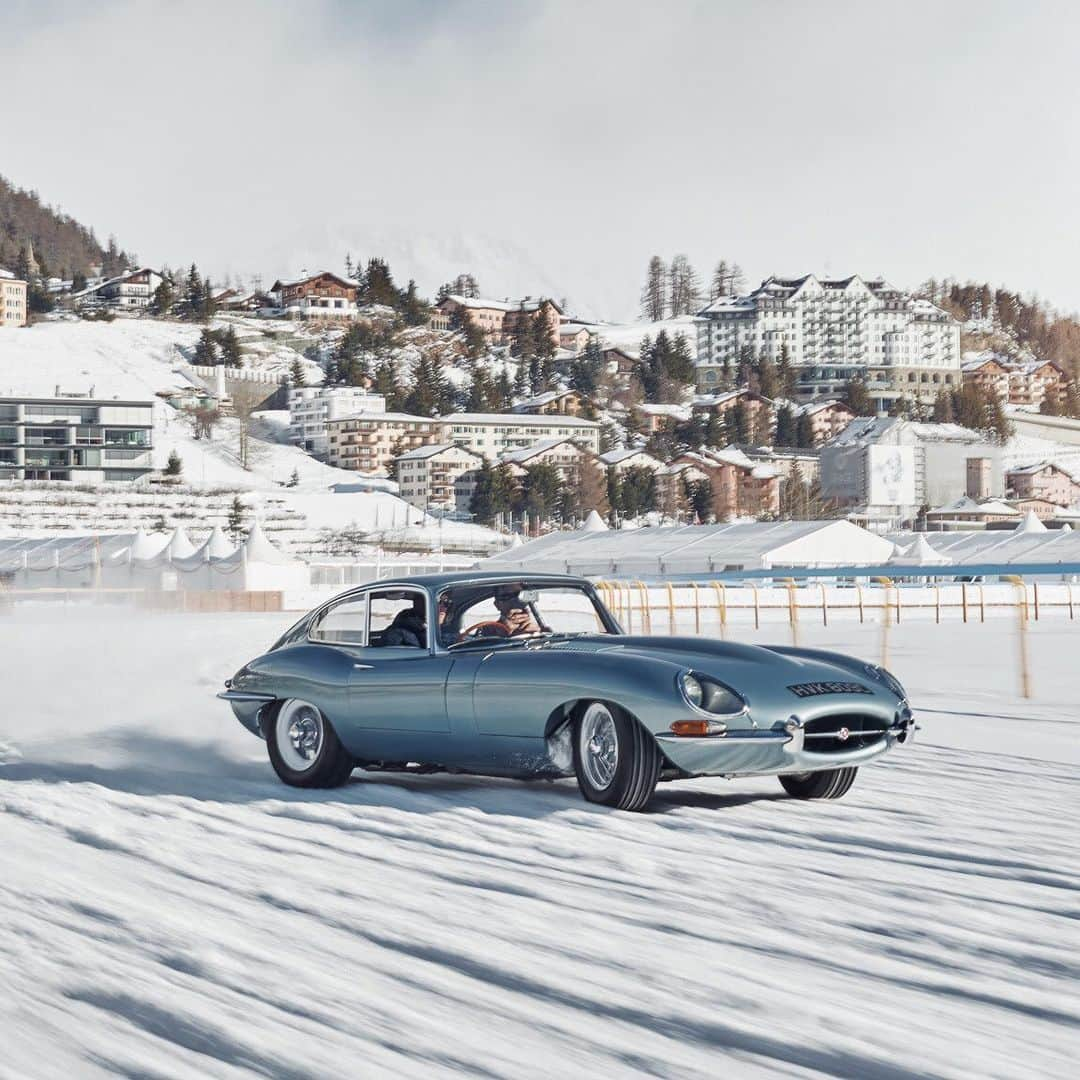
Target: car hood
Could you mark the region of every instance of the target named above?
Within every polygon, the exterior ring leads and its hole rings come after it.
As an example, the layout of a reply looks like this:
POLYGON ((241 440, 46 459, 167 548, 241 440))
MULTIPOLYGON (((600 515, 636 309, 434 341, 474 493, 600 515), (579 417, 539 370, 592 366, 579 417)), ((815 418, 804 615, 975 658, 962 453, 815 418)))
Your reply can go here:
POLYGON ((599 635, 552 643, 551 648, 622 655, 632 662, 654 660, 692 669, 719 679, 738 691, 765 690, 770 699, 783 687, 785 697, 789 697, 788 686, 818 683, 857 683, 871 691, 875 697, 895 700, 895 695, 869 673, 865 665, 857 659, 811 651, 802 652, 785 646, 767 647, 700 637, 608 636, 599 635))

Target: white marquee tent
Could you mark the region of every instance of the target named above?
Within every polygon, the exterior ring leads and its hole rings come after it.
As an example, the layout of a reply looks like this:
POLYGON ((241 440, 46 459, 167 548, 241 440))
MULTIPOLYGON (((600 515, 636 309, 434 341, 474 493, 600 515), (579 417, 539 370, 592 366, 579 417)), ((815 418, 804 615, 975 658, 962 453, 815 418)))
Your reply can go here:
POLYGON ((716 573, 726 570, 765 569, 776 567, 823 567, 885 564, 895 551, 893 543, 845 520, 826 521, 749 523, 642 528, 638 530, 555 532, 482 561, 483 568, 576 573, 591 576, 649 577, 716 573))

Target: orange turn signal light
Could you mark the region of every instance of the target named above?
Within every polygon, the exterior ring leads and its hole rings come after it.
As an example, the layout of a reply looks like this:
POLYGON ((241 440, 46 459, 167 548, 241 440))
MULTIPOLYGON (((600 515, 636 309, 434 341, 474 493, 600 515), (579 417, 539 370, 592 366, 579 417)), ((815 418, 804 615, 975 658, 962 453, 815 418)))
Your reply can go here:
POLYGON ((710 732, 710 722, 707 720, 690 719, 692 720, 677 720, 670 725, 670 729, 676 736, 707 736, 710 732))

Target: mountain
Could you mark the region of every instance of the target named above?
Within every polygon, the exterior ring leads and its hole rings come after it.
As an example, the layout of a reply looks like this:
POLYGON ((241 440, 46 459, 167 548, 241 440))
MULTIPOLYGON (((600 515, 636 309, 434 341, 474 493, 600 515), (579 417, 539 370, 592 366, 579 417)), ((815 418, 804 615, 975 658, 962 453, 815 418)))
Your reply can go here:
POLYGON ((37 192, 18 188, 0 175, 0 266, 23 273, 28 263, 36 262, 42 275, 69 278, 76 274, 88 274, 99 266, 106 275, 118 272, 135 262, 135 257, 119 249, 113 237, 103 249, 91 228, 43 202, 37 192))

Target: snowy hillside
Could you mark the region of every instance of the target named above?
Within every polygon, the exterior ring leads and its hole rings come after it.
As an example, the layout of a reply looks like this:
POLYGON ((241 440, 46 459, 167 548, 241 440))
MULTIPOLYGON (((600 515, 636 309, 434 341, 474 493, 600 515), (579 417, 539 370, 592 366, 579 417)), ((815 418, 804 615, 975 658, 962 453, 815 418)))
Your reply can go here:
MULTIPOLYGON (((154 401, 154 462, 162 469, 174 450, 182 458, 185 487, 245 492, 255 517, 266 514, 268 502, 291 511, 297 520, 289 546, 308 549, 328 529, 384 529, 423 524, 433 544, 439 540, 436 524, 395 496, 382 492, 331 494, 330 485, 357 481, 356 473, 327 466, 285 442, 288 414, 278 411, 257 414, 252 433, 249 469, 242 467, 238 454, 238 421, 223 419, 211 440, 195 439, 186 417, 155 395, 185 383, 177 368, 186 362, 201 329, 188 324, 144 319, 111 322, 57 321, 0 334, 0 395, 50 396, 56 393, 92 393, 99 399, 115 397, 154 401)), ((168 525, 193 523, 170 512, 168 492, 158 490, 149 501, 125 497, 130 488, 116 485, 99 500, 73 494, 0 491, 0 526, 30 531, 50 527, 91 531, 106 527, 81 504, 98 505, 111 528, 131 528, 164 517, 168 525), (116 507, 150 501, 145 518, 135 513, 121 526, 116 507), (54 504, 45 513, 34 515, 35 505, 54 504)), ((288 342, 316 341, 316 335, 290 324, 270 324, 265 329, 252 319, 234 320, 243 346, 245 367, 283 376, 299 354, 288 342)), ((491 542, 495 537, 488 530, 447 522, 442 526, 443 540, 491 542)), ((265 519, 270 528, 285 526, 280 512, 265 519)), ((175 498, 184 500, 189 492, 180 491, 175 498)), ((308 365, 312 375, 320 372, 316 365, 308 365)))
MULTIPOLYGON (((661 788, 652 814, 628 815, 583 804, 572 782, 540 783, 359 773, 345 790, 321 793, 287 790, 275 781, 260 746, 212 696, 223 678, 282 631, 290 616, 142 617, 21 610, 0 622, 0 655, 18 672, 0 728, 8 763, 0 766, 0 1022, 3 1077, 325 1078, 347 1076, 843 1077, 861 1079, 1073 1077, 1080 1048, 1075 920, 1080 874, 1074 826, 1080 759, 1062 763, 1042 737, 1051 727, 1076 726, 1069 676, 1074 630, 1040 623, 1038 706, 1056 719, 1030 722, 1007 677, 980 659, 1009 652, 1009 625, 894 628, 895 670, 909 681, 923 730, 915 747, 864 769, 844 801, 808 805, 783 798, 776 781, 695 781, 661 788), (1014 736, 998 753, 953 737, 977 728, 985 711, 1014 736), (37 688, 56 677, 55 656, 64 656, 64 693, 42 697, 37 688)), ((877 637, 849 625, 821 635, 873 659, 877 637)))

